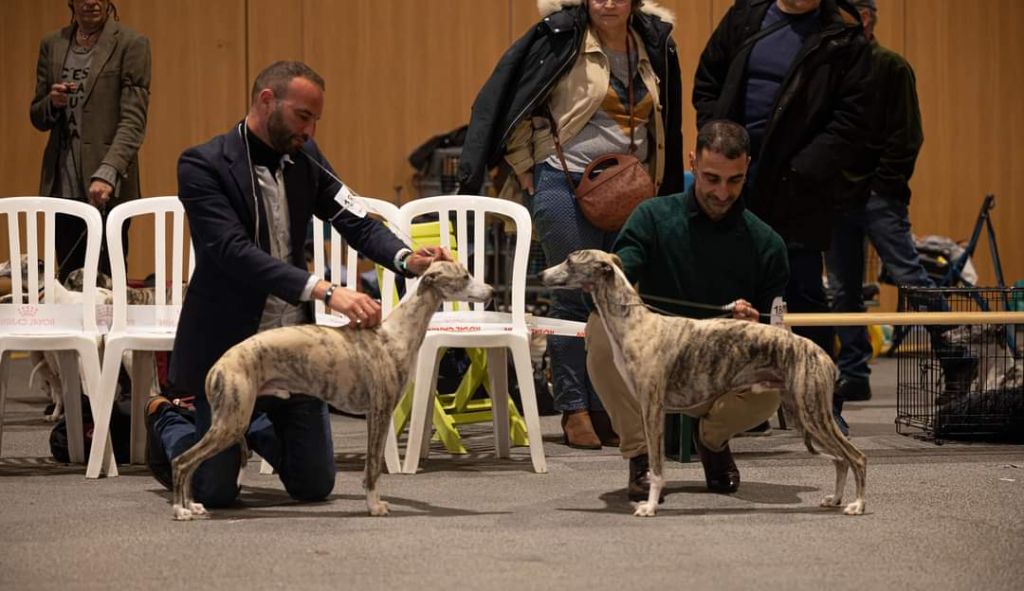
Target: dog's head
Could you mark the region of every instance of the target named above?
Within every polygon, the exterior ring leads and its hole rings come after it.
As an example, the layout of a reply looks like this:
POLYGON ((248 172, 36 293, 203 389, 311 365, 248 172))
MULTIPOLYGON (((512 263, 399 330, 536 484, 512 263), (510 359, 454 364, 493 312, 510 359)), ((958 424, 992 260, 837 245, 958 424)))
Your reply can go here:
MULTIPOLYGON (((20 272, 23 281, 27 282, 30 268, 29 259, 28 255, 22 255, 20 259, 20 272)), ((0 263, 0 277, 12 278, 14 270, 10 260, 0 263)), ((44 261, 41 259, 36 259, 36 263, 38 275, 41 276, 44 271, 44 261)))
POLYGON ((473 278, 464 266, 457 262, 447 261, 434 261, 422 275, 419 280, 418 293, 428 289, 434 290, 440 294, 443 299, 453 301, 486 302, 492 298, 493 288, 489 285, 473 278))
MULTIPOLYGON (((64 282, 64 287, 71 291, 79 292, 83 291, 84 281, 84 269, 80 268, 72 271, 68 274, 64 282)), ((103 273, 97 272, 97 286, 106 289, 112 289, 112 281, 110 277, 103 273)))
POLYGON ((541 273, 540 277, 544 285, 550 287, 573 289, 581 288, 586 291, 592 291, 594 285, 601 281, 607 281, 622 269, 622 262, 617 255, 599 250, 589 249, 572 252, 561 264, 548 268, 541 273))

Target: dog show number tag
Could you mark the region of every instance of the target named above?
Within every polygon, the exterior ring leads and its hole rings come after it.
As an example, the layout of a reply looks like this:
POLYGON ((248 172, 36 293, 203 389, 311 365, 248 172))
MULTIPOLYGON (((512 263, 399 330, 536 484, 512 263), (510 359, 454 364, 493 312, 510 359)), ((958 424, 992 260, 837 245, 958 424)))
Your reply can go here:
POLYGON ((358 217, 362 218, 367 215, 367 211, 362 203, 360 198, 352 193, 347 187, 343 184, 333 199, 340 205, 343 210, 346 210, 358 217))
POLYGON ((781 297, 777 297, 771 302, 770 323, 773 326, 785 329, 787 328, 784 322, 784 316, 786 312, 786 303, 781 297))

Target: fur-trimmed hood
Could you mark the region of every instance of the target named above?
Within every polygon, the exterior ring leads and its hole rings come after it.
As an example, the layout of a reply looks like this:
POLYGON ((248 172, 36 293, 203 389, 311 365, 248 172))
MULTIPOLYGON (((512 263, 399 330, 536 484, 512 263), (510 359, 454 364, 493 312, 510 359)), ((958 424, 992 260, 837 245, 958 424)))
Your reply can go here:
MULTIPOLYGON (((541 17, 545 17, 562 9, 583 4, 587 0, 537 0, 538 10, 541 17)), ((657 17, 663 21, 675 25, 675 14, 670 10, 658 4, 652 0, 643 0, 640 7, 641 12, 657 17)))

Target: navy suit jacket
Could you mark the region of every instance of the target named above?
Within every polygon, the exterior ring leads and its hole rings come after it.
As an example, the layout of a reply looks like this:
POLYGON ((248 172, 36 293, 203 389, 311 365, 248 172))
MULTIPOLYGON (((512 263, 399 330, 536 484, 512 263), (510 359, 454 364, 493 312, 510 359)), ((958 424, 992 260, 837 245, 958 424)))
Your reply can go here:
POLYGON ((359 217, 341 209, 334 199, 340 185, 311 161, 331 168, 313 141, 308 141, 283 171, 290 217, 291 261, 284 262, 271 256, 267 217, 253 177, 238 124, 228 132, 183 153, 178 162, 179 197, 187 214, 196 257, 196 262, 179 319, 169 373, 172 388, 181 395, 204 395, 207 370, 231 347, 257 332, 267 297, 272 294, 296 305, 309 277, 303 252, 308 225, 313 215, 325 220, 334 218, 332 224, 352 246, 371 259, 395 271, 393 257, 406 245, 382 224, 369 217, 359 217))

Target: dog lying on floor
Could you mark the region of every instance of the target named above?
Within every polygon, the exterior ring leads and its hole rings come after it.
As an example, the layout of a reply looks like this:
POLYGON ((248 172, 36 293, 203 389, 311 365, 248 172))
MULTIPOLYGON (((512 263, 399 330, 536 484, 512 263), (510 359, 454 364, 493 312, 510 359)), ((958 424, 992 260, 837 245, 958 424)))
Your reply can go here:
MULTIPOLYGON (((57 358, 57 351, 30 351, 31 370, 28 381, 28 388, 31 389, 38 379, 51 401, 53 408, 45 417, 48 422, 57 422, 63 415, 63 407, 65 384, 57 358)), ((71 272, 63 285, 55 281, 52 294, 45 293, 42 275, 44 271, 44 261, 36 258, 39 274, 40 303, 80 304, 84 272, 80 268, 71 272)), ((113 303, 113 295, 110 290, 111 280, 101 273, 97 273, 96 305, 109 305, 113 303)), ((128 288, 127 303, 141 305, 155 303, 155 292, 153 288, 128 288)), ((23 286, 27 286, 28 278, 28 255, 21 255, 21 271, 23 286)), ((4 261, 0 266, 0 277, 10 277, 13 271, 10 261, 4 261)), ((122 361, 128 374, 132 374, 132 355, 126 352, 122 361)), ((0 303, 13 303, 13 293, 0 297, 0 303)), ((154 370, 154 383, 150 386, 151 394, 159 391, 159 386, 156 382, 154 370)), ((99 353, 102 359, 102 348, 99 353)))
POLYGON ((265 393, 287 398, 290 392, 305 392, 320 396, 335 408, 354 413, 366 413, 368 436, 364 483, 367 506, 371 515, 380 516, 389 514, 389 504, 380 498, 377 483, 384 461, 384 451, 389 422, 406 383, 434 312, 443 300, 481 302, 489 301, 493 288, 474 279, 461 264, 436 260, 422 276, 415 293, 405 299, 377 328, 363 330, 312 325, 291 326, 258 333, 228 350, 207 373, 206 391, 212 414, 210 429, 194 446, 173 460, 173 507, 175 520, 188 520, 207 515, 206 509, 192 498, 193 474, 202 462, 239 441, 245 447, 245 436, 257 397, 265 393))
POLYGON ((815 454, 814 443, 830 454, 836 469, 835 492, 821 500, 821 506, 840 506, 849 469, 853 471, 856 485, 856 499, 845 507, 844 514, 857 515, 864 513, 866 457, 839 432, 831 413, 836 368, 829 357, 810 341, 777 327, 730 319, 696 320, 658 315, 648 310, 627 279, 616 256, 599 250, 583 250, 571 253, 565 262, 542 272, 541 279, 549 287, 580 288, 591 294, 609 338, 617 367, 632 395, 639 400, 650 463, 650 492, 647 500, 636 507, 635 516, 654 516, 665 481, 663 475, 663 428, 665 411, 684 411, 739 388, 782 390, 782 406, 803 434, 806 447, 815 454))

